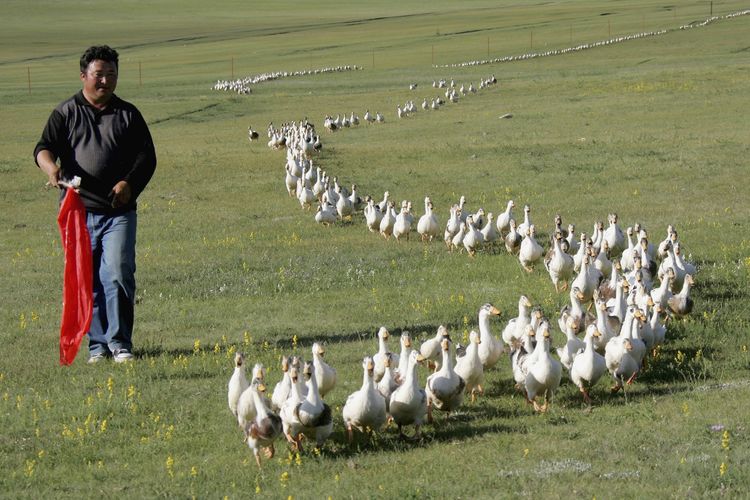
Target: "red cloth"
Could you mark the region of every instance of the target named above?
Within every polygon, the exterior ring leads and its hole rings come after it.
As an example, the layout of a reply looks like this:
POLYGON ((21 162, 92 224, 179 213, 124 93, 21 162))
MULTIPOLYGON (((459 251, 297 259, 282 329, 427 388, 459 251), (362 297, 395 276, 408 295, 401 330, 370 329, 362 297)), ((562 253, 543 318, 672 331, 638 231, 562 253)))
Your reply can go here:
POLYGON ((91 244, 86 222, 86 213, 85 208, 77 192, 73 189, 67 189, 58 217, 58 221, 65 257, 63 291, 63 304, 60 337, 60 365, 71 365, 79 349, 82 338, 87 333, 91 323, 93 306, 93 266, 91 244))

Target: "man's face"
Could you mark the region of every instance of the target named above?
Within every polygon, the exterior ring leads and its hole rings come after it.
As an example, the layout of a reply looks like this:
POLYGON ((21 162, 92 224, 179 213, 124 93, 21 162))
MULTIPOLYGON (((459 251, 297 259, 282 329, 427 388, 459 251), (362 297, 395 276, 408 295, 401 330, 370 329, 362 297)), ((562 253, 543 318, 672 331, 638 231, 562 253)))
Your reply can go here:
POLYGON ((91 101, 99 103, 106 103, 114 92, 117 84, 117 77, 118 73, 117 68, 114 63, 97 59, 90 62, 85 72, 81 73, 81 79, 84 93, 91 101))

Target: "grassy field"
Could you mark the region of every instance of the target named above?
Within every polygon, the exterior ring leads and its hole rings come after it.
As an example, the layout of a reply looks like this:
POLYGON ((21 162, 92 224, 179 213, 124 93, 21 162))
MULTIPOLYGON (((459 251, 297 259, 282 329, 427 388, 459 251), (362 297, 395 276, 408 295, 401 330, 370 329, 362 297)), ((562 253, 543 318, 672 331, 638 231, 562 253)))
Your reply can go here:
MULTIPOLYGON (((673 28, 710 17, 707 1, 668 6, 654 1, 573 1, 533 5, 487 1, 447 2, 268 2, 126 1, 106 5, 80 1, 2 2, 0 44, 0 417, 0 497, 200 497, 551 498, 744 497, 750 489, 747 415, 750 393, 749 200, 747 181, 750 91, 747 37, 750 15, 569 55, 459 69, 433 68, 438 65, 565 47, 638 32, 673 28), (441 243, 387 242, 366 230, 362 217, 324 229, 286 195, 283 178, 284 154, 246 140, 247 130, 309 117, 321 131, 323 116, 366 111, 383 111, 387 123, 324 135, 320 166, 378 199, 388 189, 396 200, 411 199, 421 216, 423 196, 431 196, 442 226, 450 206, 465 194, 470 208, 499 212, 514 198, 517 217, 528 202, 538 229, 546 235, 557 212, 584 232, 614 210, 626 227, 640 221, 656 243, 674 223, 690 260, 698 265, 692 315, 669 325, 667 342, 624 397, 609 395, 609 382, 599 382, 589 411, 571 382, 565 379, 548 414, 538 416, 514 389, 508 362, 487 374, 488 393, 447 420, 426 426, 421 443, 401 443, 393 427, 347 445, 340 412, 347 395, 360 387, 362 356, 376 352, 375 332, 383 324, 397 335, 406 329, 421 342, 444 323, 460 339, 476 328, 478 307, 490 301, 503 312, 491 326, 498 335, 524 293, 552 319, 569 297, 555 292, 543 268, 527 275, 508 254, 449 254, 441 243), (53 106, 79 89, 77 62, 85 46, 108 42, 122 54, 118 95, 136 104, 149 122, 159 159, 156 175, 139 201, 136 363, 86 365, 86 346, 72 367, 57 366, 63 260, 55 218, 57 199, 32 161, 33 147, 53 106), (271 385, 279 379, 278 357, 293 351, 309 357, 312 342, 327 341, 327 360, 339 370, 339 386, 326 398, 335 410, 335 433, 321 451, 294 456, 278 441, 278 456, 258 470, 225 403, 235 350, 268 367, 271 385), (500 83, 438 110, 397 120, 396 105, 437 95, 430 83, 441 78, 475 84, 494 73, 500 83), (293 71, 356 63, 364 70, 284 79, 256 85, 249 96, 211 91, 216 80, 275 71, 293 71)), ((714 16, 742 10, 741 1, 712 2, 714 16)))

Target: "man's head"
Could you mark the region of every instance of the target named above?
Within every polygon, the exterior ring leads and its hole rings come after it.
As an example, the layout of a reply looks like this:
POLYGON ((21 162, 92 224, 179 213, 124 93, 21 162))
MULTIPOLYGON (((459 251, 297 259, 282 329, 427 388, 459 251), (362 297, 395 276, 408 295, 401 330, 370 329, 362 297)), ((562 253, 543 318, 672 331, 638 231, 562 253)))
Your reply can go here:
POLYGON ((104 45, 102 46, 93 46, 87 49, 81 57, 80 62, 80 68, 81 72, 80 77, 83 84, 83 91, 87 100, 93 104, 106 104, 113 94, 117 84, 118 68, 118 52, 108 46, 104 45))

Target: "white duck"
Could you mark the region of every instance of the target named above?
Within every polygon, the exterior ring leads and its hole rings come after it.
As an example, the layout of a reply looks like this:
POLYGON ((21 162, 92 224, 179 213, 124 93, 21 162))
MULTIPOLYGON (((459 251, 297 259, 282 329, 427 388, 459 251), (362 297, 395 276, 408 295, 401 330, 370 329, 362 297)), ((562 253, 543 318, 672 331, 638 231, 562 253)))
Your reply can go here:
POLYGON ((532 224, 528 229, 526 233, 526 237, 522 240, 519 252, 519 261, 526 272, 532 272, 533 270, 532 266, 542 258, 543 254, 543 247, 535 240, 535 226, 532 224))
POLYGON ((451 341, 446 338, 441 341, 442 362, 439 370, 430 375, 427 379, 425 389, 427 396, 428 405, 427 409, 428 421, 432 423, 432 410, 433 408, 450 413, 459 407, 463 401, 464 395, 465 382, 454 370, 450 352, 451 341))
POLYGON ((470 394, 472 403, 476 400, 476 394, 483 394, 482 384, 484 383, 484 374, 482 362, 479 356, 479 347, 481 343, 480 334, 473 330, 469 333, 469 343, 463 356, 457 358, 456 362, 455 371, 465 382, 465 389, 466 393, 470 394))
POLYGON ((400 241, 402 237, 405 237, 408 242, 411 229, 411 219, 408 206, 406 204, 402 204, 401 211, 396 217, 393 229, 393 235, 397 241, 400 241))
POLYGON ((570 368, 570 376, 571 380, 579 389, 583 396, 585 402, 590 405, 591 401, 589 393, 590 388, 594 386, 607 370, 605 358, 595 350, 594 343, 601 334, 595 325, 589 325, 586 330, 586 334, 584 340, 585 347, 583 351, 575 357, 570 368))
POLYGON ((501 235, 505 235, 510 229, 510 220, 513 219, 512 209, 515 207, 514 200, 509 200, 506 206, 505 211, 499 214, 496 221, 496 228, 501 235))
POLYGON ((247 426, 246 441, 250 449, 253 451, 258 467, 260 467, 260 451, 263 450, 267 459, 272 459, 275 453, 274 446, 274 442, 281 434, 283 430, 283 425, 280 417, 269 409, 264 404, 262 395, 265 391, 265 384, 256 379, 250 389, 252 391, 253 405, 256 409, 256 413, 254 418, 247 426))
POLYGON ((374 363, 374 376, 375 382, 379 382, 382 379, 385 372, 385 362, 389 358, 392 365, 396 365, 398 362, 398 357, 389 351, 387 346, 387 342, 390 335, 389 331, 382 325, 377 332, 378 346, 378 351, 372 356, 374 363))
POLYGON ((560 384, 562 372, 562 364, 550 355, 550 344, 551 340, 548 326, 544 322, 542 328, 542 338, 538 340, 534 353, 531 358, 525 381, 526 396, 527 400, 533 405, 535 410, 539 412, 546 412, 553 397, 555 392, 560 384), (539 395, 543 395, 544 399, 544 405, 539 405, 535 399, 539 395))
POLYGON ((317 342, 313 344, 312 349, 314 372, 320 395, 323 399, 336 385, 337 377, 337 373, 335 369, 325 362, 323 358, 325 353, 324 347, 317 342))
POLYGON ((518 316, 509 320, 502 333, 502 338, 505 343, 511 347, 515 347, 525 331, 525 327, 530 324, 530 311, 532 304, 530 300, 524 295, 519 298, 518 307, 518 316))
POLYGON ((417 373, 417 363, 424 359, 421 354, 414 350, 410 353, 408 367, 404 374, 404 380, 400 386, 391 394, 389 405, 389 412, 394 421, 398 426, 400 437, 405 438, 402 428, 407 425, 415 425, 417 438, 420 434, 420 428, 427 412, 427 396, 425 390, 420 388, 417 373))
POLYGON ((418 221, 417 226, 417 231, 420 236, 422 241, 432 241, 439 233, 439 225, 436 217, 433 212, 433 205, 429 197, 425 197, 424 204, 425 202, 425 212, 418 221))
POLYGON ((380 429, 386 420, 386 402, 383 396, 376 387, 373 378, 374 364, 371 357, 365 357, 362 364, 363 368, 363 380, 362 387, 357 391, 349 395, 342 410, 342 415, 347 431, 349 443, 353 442, 353 428, 363 432, 369 429, 376 431, 380 429))
POLYGON ((235 417, 237 417, 237 407, 239 399, 242 393, 250 386, 245 374, 244 363, 244 354, 237 352, 234 358, 234 371, 228 383, 228 405, 230 410, 235 417))
POLYGON ((490 331, 490 318, 493 316, 499 316, 500 312, 496 307, 488 303, 482 306, 479 310, 478 317, 478 322, 481 341, 479 345, 478 354, 481 362, 485 370, 492 368, 496 365, 504 351, 504 344, 502 340, 496 338, 490 331))

